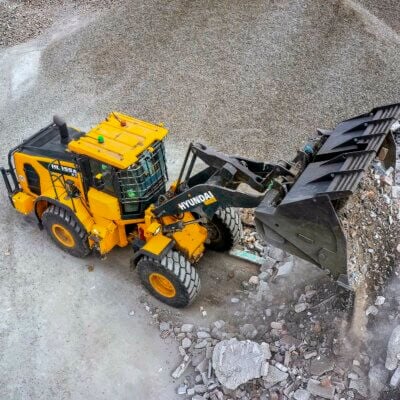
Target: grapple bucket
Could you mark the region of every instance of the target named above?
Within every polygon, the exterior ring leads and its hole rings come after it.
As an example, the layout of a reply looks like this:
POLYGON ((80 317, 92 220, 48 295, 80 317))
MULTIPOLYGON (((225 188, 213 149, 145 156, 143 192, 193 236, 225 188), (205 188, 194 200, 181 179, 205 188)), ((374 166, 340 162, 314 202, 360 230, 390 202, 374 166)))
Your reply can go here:
POLYGON ((301 169, 286 194, 282 195, 282 191, 270 190, 255 211, 256 228, 266 242, 311 262, 322 268, 327 268, 337 279, 341 274, 347 275, 347 246, 345 234, 337 213, 339 206, 356 191, 360 181, 374 159, 379 155, 386 167, 395 166, 396 152, 393 132, 400 127, 400 103, 374 109, 369 113, 341 122, 333 131, 320 132, 321 137, 310 160, 301 169))

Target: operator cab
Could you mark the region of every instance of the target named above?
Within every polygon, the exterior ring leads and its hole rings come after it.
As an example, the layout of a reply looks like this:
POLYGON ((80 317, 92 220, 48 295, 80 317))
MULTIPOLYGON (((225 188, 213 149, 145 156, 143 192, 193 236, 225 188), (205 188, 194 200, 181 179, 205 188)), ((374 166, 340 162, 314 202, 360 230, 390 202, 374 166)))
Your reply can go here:
POLYGON ((118 113, 111 113, 107 118, 84 135, 69 142, 68 147, 71 152, 82 155, 80 159, 81 168, 87 188, 91 187, 118 198, 123 219, 141 218, 149 205, 155 202, 160 195, 165 193, 165 185, 168 178, 165 159, 165 152, 163 140, 168 131, 164 127, 146 122, 118 113))
POLYGON ((165 193, 165 183, 167 180, 167 174, 165 162, 165 154, 163 142, 159 141, 153 147, 153 151, 144 151, 137 162, 126 169, 118 169, 110 165, 97 160, 89 159, 91 181, 91 185, 95 188, 118 198, 120 203, 122 215, 123 219, 129 219, 143 216, 145 210, 150 204, 155 203, 159 196, 165 193))

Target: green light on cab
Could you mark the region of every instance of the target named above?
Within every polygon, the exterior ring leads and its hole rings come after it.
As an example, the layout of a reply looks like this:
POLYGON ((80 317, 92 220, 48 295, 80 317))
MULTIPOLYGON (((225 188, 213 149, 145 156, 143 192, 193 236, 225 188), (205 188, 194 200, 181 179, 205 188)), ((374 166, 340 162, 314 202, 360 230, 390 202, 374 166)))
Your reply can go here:
POLYGON ((98 143, 103 144, 104 142, 104 136, 102 135, 98 135, 98 143))
POLYGON ((128 198, 133 199, 137 197, 137 196, 136 192, 132 189, 128 189, 126 192, 128 198))

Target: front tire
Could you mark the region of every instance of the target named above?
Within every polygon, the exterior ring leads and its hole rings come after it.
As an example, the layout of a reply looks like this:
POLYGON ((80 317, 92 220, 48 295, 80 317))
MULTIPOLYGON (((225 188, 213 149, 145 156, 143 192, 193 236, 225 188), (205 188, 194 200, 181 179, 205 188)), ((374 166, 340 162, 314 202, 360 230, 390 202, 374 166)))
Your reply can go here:
POLYGON ((76 218, 73 213, 63 208, 51 204, 44 212, 42 216, 42 223, 49 235, 59 248, 76 257, 80 257, 81 258, 87 256, 91 250, 89 246, 87 232, 83 230, 83 229, 76 218))
POLYGON ((211 220, 206 225, 208 232, 208 237, 209 243, 206 244, 206 247, 212 250, 221 252, 230 250, 233 246, 239 242, 242 236, 242 226, 239 214, 235 208, 228 207, 224 209, 219 208, 216 212, 211 220))
POLYGON ((182 308, 188 305, 193 301, 200 289, 200 280, 197 271, 193 266, 181 253, 171 250, 167 254, 161 261, 145 256, 138 262, 137 267, 140 279, 144 287, 155 297, 166 304, 178 308, 182 308))

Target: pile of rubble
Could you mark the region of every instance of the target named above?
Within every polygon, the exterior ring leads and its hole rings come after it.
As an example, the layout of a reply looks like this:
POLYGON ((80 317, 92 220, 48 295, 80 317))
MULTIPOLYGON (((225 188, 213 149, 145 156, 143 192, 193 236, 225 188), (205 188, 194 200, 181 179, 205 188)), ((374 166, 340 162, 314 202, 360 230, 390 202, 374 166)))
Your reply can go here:
POLYGON ((366 277, 366 291, 362 292, 362 300, 357 307, 357 295, 340 288, 322 271, 318 278, 302 284, 287 283, 291 276, 304 267, 304 262, 262 242, 255 232, 251 210, 242 210, 245 248, 265 258, 258 274, 242 283, 242 287, 230 299, 232 311, 225 320, 217 320, 209 326, 164 322, 160 324, 161 335, 173 335, 178 342, 182 361, 171 374, 179 383, 177 394, 193 400, 252 399, 275 400, 288 399, 301 400, 324 399, 340 400, 383 399, 400 399, 400 266, 395 264, 400 255, 399 234, 399 182, 393 174, 393 170, 384 170, 378 160, 368 173, 355 198, 340 211, 350 245, 349 250, 355 278, 366 277), (363 335, 353 334, 362 329, 363 335), (390 285, 383 285, 389 277, 390 285), (357 313, 363 316, 361 324, 357 313))
POLYGON ((177 390, 178 394, 194 400, 209 399, 213 400, 232 399, 288 399, 303 400, 319 399, 377 399, 384 390, 394 400, 399 392, 400 376, 399 358, 400 354, 400 296, 394 293, 391 298, 376 297, 379 312, 377 316, 370 315, 370 324, 377 324, 379 318, 396 325, 389 340, 383 338, 387 351, 374 343, 374 336, 355 351, 349 351, 346 334, 351 324, 351 302, 344 291, 339 293, 328 279, 322 279, 317 287, 306 286, 301 290, 294 290, 293 297, 281 303, 278 296, 274 299, 269 298, 274 289, 261 284, 262 279, 252 276, 248 283, 250 290, 242 290, 242 296, 231 306, 237 308, 233 322, 219 320, 206 327, 184 324, 160 323, 161 334, 167 330, 179 341, 179 351, 183 360, 172 373, 173 377, 181 382, 177 390), (255 301, 255 297, 264 299, 260 303, 255 301))
MULTIPOLYGON (((273 321, 266 325, 243 324, 238 330, 221 320, 215 322, 208 328, 197 328, 190 324, 184 324, 172 330, 181 344, 179 348, 184 361, 173 371, 172 376, 177 379, 184 375, 184 380, 177 390, 178 394, 188 396, 195 400, 206 399, 275 399, 292 398, 297 400, 310 399, 314 396, 329 399, 348 399, 375 398, 388 387, 397 388, 400 381, 400 368, 397 363, 400 353, 400 325, 394 329, 388 344, 386 368, 380 362, 371 364, 369 355, 362 352, 349 362, 341 357, 340 346, 330 346, 340 340, 338 336, 329 338, 330 327, 326 320, 321 321, 314 319, 312 333, 308 331, 313 318, 308 315, 304 324, 298 324, 298 331, 304 331, 304 335, 292 336, 289 332, 291 324, 285 320, 273 321), (265 342, 260 340, 260 336, 264 337, 265 342), (388 371, 394 371, 390 376, 388 371)), ((315 318, 319 313, 311 309, 315 318)))
POLYGON ((393 185, 393 178, 394 169, 391 167, 385 171, 380 160, 376 160, 369 171, 365 174, 357 192, 352 195, 338 214, 347 238, 348 264, 348 272, 353 289, 363 284, 370 286, 370 290, 376 290, 385 283, 393 268, 395 260, 395 253, 399 231, 397 218, 398 212, 398 187, 393 185))

